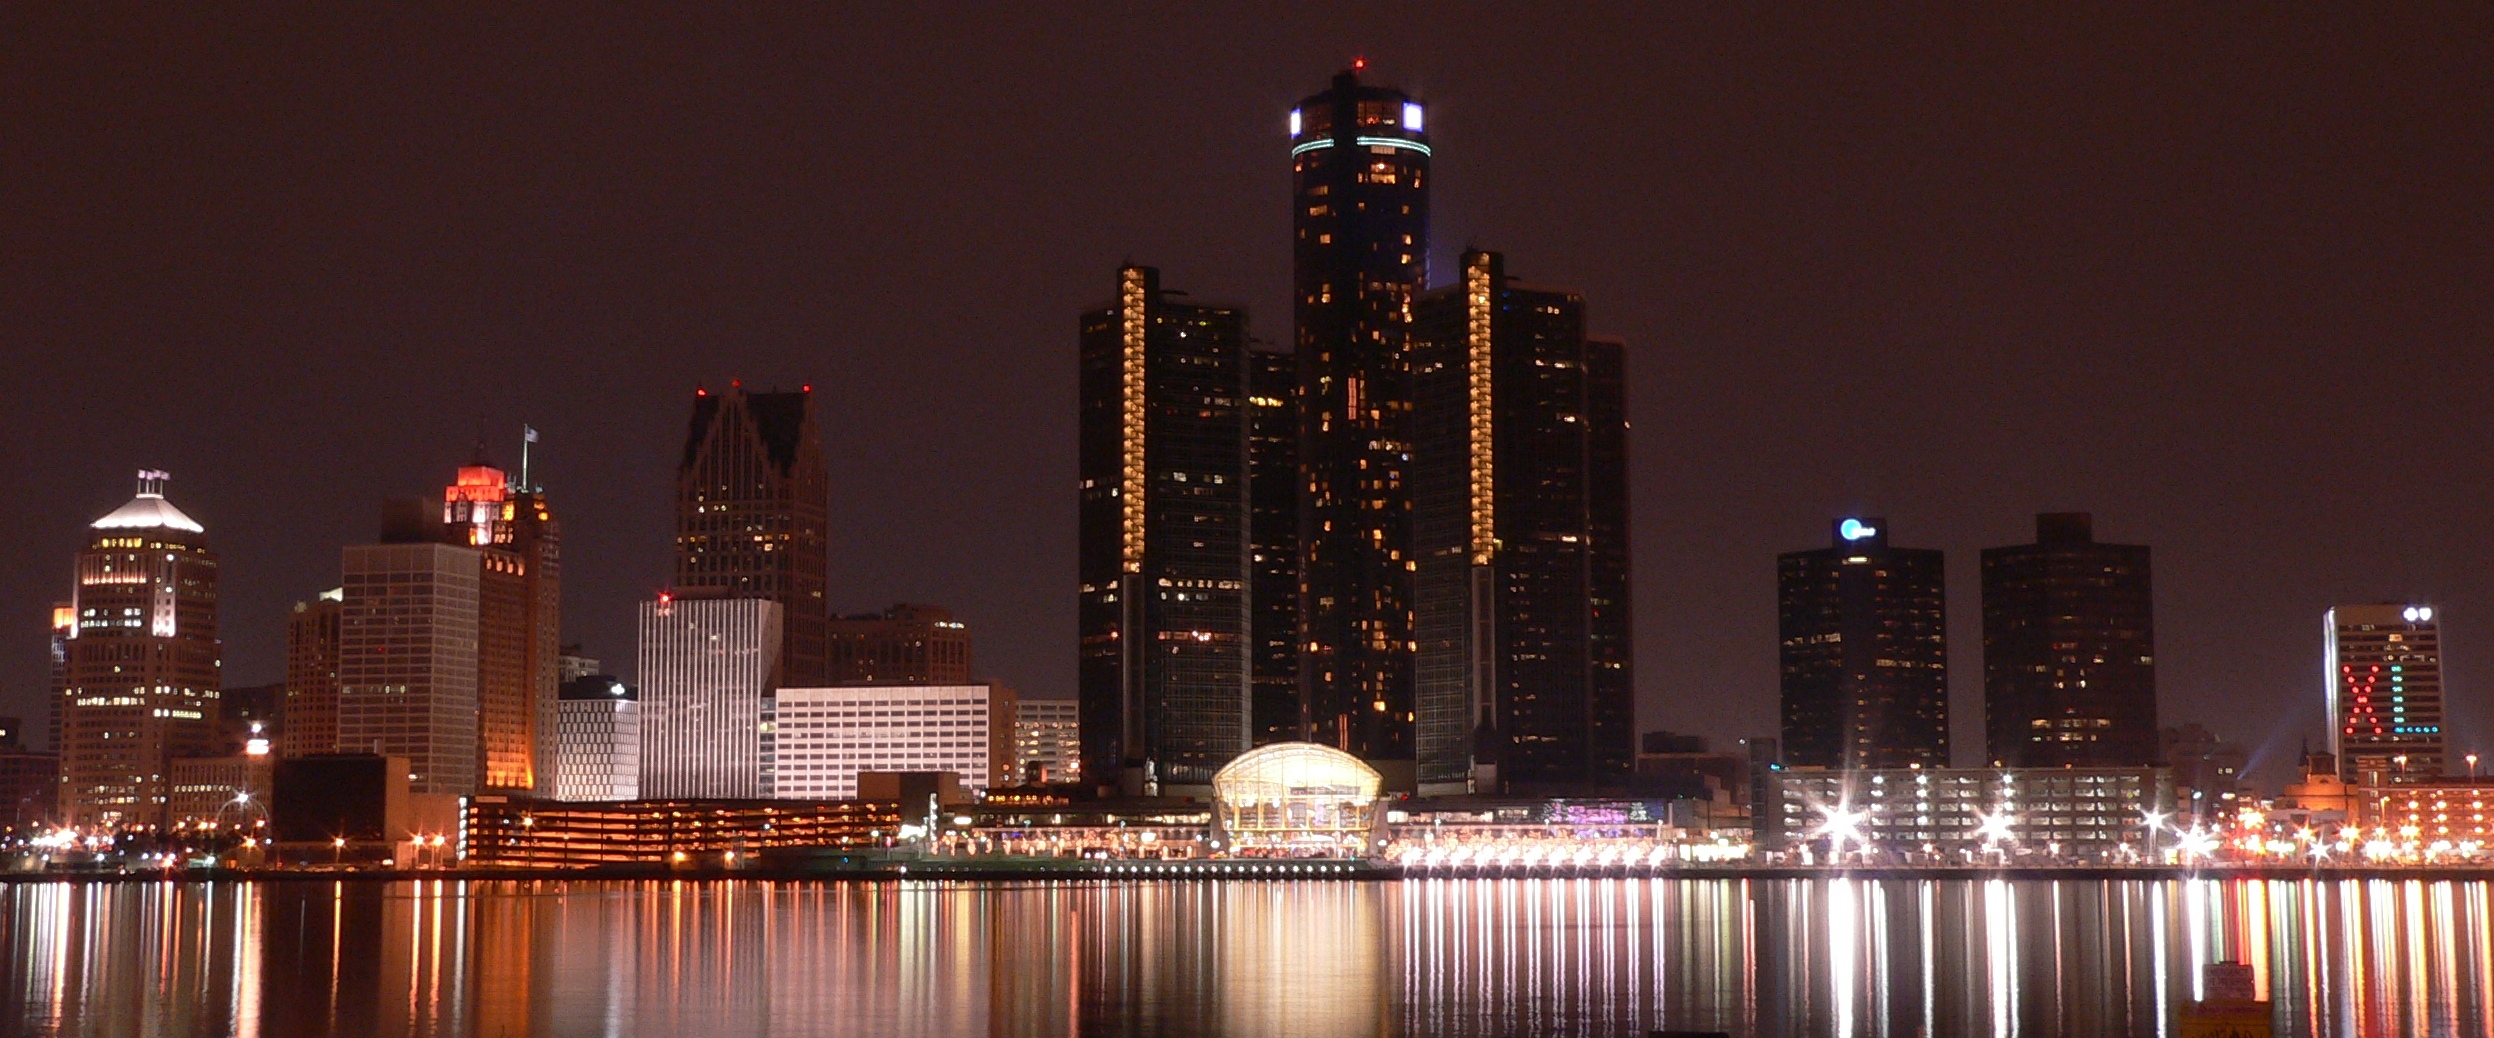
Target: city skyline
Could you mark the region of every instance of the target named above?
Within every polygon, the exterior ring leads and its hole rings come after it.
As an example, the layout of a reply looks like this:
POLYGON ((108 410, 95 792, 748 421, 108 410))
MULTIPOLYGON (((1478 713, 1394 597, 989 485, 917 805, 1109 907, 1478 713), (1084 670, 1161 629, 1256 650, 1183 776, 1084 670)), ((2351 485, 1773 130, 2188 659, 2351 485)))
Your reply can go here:
MULTIPOLYGON (((2033 512, 2081 508, 2158 554, 2158 677, 2164 720, 2216 725, 2274 774, 2323 725, 2311 618, 2335 603, 2427 601, 2449 614, 2452 751, 2486 745, 2485 644, 2494 575, 2464 525, 2488 503, 2465 474, 2489 431, 2464 401, 2483 394, 2485 302, 2456 289, 2485 281, 2479 251, 2432 244, 2480 234, 2482 201, 2443 201, 2485 157, 2481 122, 2427 106, 2396 128, 2376 121, 2398 95, 2376 82, 2272 60, 2224 73, 2242 103, 2136 72, 2140 95, 2181 94, 2198 107, 2091 93, 2049 122, 2101 131, 2066 172, 2009 122, 2074 66, 2009 77, 1993 101, 1960 90, 2022 52, 1998 42, 1966 67, 1912 72, 1851 53, 1788 95, 1745 78, 1698 24, 1687 48, 1671 153, 1641 151, 1592 118, 1638 115, 1592 88, 1616 54, 1564 76, 1544 44, 1497 68, 1482 44, 1428 32, 1371 54, 1378 69, 1427 98, 1441 192, 1432 268, 1474 238, 1510 250, 1531 277, 1581 287, 1633 352, 1640 724, 1727 737, 1773 730, 1772 558, 1843 514, 1884 514, 1959 559, 2021 539, 2033 512), (2444 375, 2413 388, 2409 450, 2366 477, 2388 497, 2313 495, 2306 471, 2373 462, 2319 417, 2335 389, 2387 349, 2444 375), (2209 190, 2256 164, 2279 203, 2196 219, 2124 176, 2177 164, 2209 190), (1718 157, 1752 139, 1721 121, 1758 111, 1791 159, 1789 182, 1735 190, 1718 157), (2197 132, 2251 155, 2292 144, 2319 157, 2236 166, 2181 141, 2197 132), (2224 123, 2257 100, 2293 105, 2319 133, 2224 123), (1871 102, 1814 101, 1802 93, 1851 78, 1877 86, 1871 102), (2417 202, 2383 211, 2356 184, 2386 175, 2366 155, 2417 202), (1923 222, 1846 215, 1883 191, 1923 222), (1585 208, 1629 199, 1660 211, 1607 226, 1585 208), (1966 120, 1977 143, 1928 147, 1921 131, 1966 120), (1954 201, 1914 187, 1932 184, 1984 189, 1954 201), (2069 375, 2043 355, 2074 355, 2093 376, 2069 375), (1865 184, 1812 203, 1842 173, 1865 184), (1928 113, 1886 99, 1939 96, 1928 113), (1799 228, 1798 245, 1751 243, 1799 228)), ((1264 36, 1147 100, 1128 87, 1173 74, 1150 62, 1077 76, 1050 110, 1090 107, 1081 134, 1045 133, 1008 105, 1005 159, 1097 227, 951 267, 911 244, 957 225, 872 227, 896 270, 830 277, 868 256, 739 222, 801 187, 720 174, 728 218, 694 221, 698 246, 614 261, 640 233, 583 225, 557 251, 460 253, 388 210, 367 240, 322 238, 346 203, 386 184, 413 184, 418 214, 473 202, 522 227, 491 191, 367 167, 262 242, 318 241, 359 274, 404 241, 420 270, 406 288, 348 284, 347 301, 300 317, 275 305, 338 277, 255 259, 224 275, 138 261, 151 230, 183 256, 218 256, 193 229, 71 204, 102 232, 74 243, 42 213, 8 217, 13 234, 151 296, 121 319, 101 277, 62 280, 66 303, 30 303, 31 384, 58 388, 63 407, 7 420, 24 485, 74 518, 103 514, 133 467, 168 468, 225 559, 228 684, 264 684, 282 675, 284 611, 335 584, 336 550, 367 535, 372 501, 423 491, 466 452, 442 423, 544 428, 543 482, 565 503, 567 609, 593 656, 630 659, 629 607, 664 585, 668 449, 690 384, 818 385, 832 415, 831 611, 942 601, 980 632, 982 669, 1037 696, 1070 696, 1071 370, 1062 314, 1095 298, 1098 272, 1131 253, 1214 298, 1244 297, 1265 339, 1285 328, 1278 221, 1289 190, 1271 162, 1291 99, 1377 31, 1282 45, 1264 36), (1094 134, 1183 124, 1191 111, 1207 125, 1111 148, 1184 170, 1177 183, 1104 188, 1057 166, 1094 134), (222 363, 169 368, 195 399, 154 416, 98 406, 111 384, 68 365, 156 366, 198 342, 222 363), (674 271, 698 283, 671 299, 703 330, 626 305, 553 271, 576 259, 624 285, 674 271), (350 372, 331 346, 407 349, 434 362, 350 372), (934 315, 910 279, 982 295, 979 316, 934 315), (375 339, 365 329, 433 310, 474 311, 375 339), (761 278, 748 256, 793 256, 789 281, 761 278), (477 359, 503 349, 531 376, 515 380, 477 359), (471 277, 495 270, 532 292, 479 290, 471 277), (213 316, 245 316, 240 333, 199 335, 213 316), (235 277, 243 311, 203 297, 235 277)), ((82 518, 40 523, 0 563, 0 608, 32 625, 62 593, 82 518)), ((1965 564, 1950 573, 1953 745, 1980 746, 1979 594, 1965 564)), ((0 661, 7 710, 34 718, 44 677, 38 636, 0 661)), ((17 189, 97 167, 87 135, 62 129, 65 150, 10 178, 17 189)), ((774 64, 756 85, 774 111, 865 81, 789 87, 774 64)), ((976 88, 928 102, 949 111, 1030 65, 958 69, 976 88)), ((2132 59, 2184 38, 2187 26, 2151 21, 2132 59)), ((796 226, 867 219, 843 207, 800 209, 796 226)), ((238 152, 208 152, 212 182, 248 167, 238 152)), ((637 137, 601 123, 591 143, 620 149, 637 137)), ((124 176, 72 198, 105 199, 135 186, 124 176)), ((1841 26, 1803 26, 1804 42, 1842 39, 1841 26)), ((2448 75, 2429 47, 2410 75, 2448 75)), ((521 148, 518 168, 548 168, 551 157, 521 148)), ((807 151, 808 168, 853 170, 807 151)))

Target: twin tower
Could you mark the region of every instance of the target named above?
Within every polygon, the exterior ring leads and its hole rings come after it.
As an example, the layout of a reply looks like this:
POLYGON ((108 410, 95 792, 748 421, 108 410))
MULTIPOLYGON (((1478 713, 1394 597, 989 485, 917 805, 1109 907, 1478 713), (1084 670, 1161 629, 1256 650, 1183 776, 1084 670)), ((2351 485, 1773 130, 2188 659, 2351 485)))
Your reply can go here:
POLYGON ((1576 791, 1625 784, 1634 752, 1623 346, 1587 336, 1581 295, 1516 283, 1497 253, 1466 251, 1453 282, 1433 288, 1429 277, 1431 153, 1424 105, 1400 90, 1361 83, 1356 66, 1291 112, 1294 341, 1289 353, 1256 348, 1241 308, 1184 302, 1148 266, 1120 268, 1114 302, 1081 316, 1080 694, 1084 776, 1132 794, 1204 790, 1217 770, 1250 747, 1289 740, 1325 743, 1368 760, 1394 788, 1427 793, 1576 791))

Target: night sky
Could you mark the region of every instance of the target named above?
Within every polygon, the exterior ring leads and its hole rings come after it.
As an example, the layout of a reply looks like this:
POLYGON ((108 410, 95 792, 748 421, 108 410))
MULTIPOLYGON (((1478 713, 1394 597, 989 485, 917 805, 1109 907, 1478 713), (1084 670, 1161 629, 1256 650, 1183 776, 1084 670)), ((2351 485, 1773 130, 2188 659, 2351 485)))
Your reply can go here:
POLYGON ((39 719, 47 606, 64 597, 85 523, 129 497, 132 469, 161 466, 222 557, 228 685, 278 681, 288 605, 337 583, 339 546, 373 539, 382 498, 437 494, 483 428, 499 461, 515 463, 522 420, 543 431, 541 476, 566 527, 566 633, 615 665, 629 662, 631 605, 667 579, 674 461, 696 383, 816 388, 833 475, 831 584, 835 610, 940 602, 972 624, 981 671, 1040 697, 1073 694, 1076 312, 1108 300, 1119 261, 1151 262, 1198 298, 1246 303, 1261 339, 1289 342, 1287 110, 1353 57, 1431 103, 1437 277, 1468 243, 1504 250, 1519 276, 1583 290, 1595 331, 1629 341, 1639 722, 1730 739, 1775 725, 1774 554, 1823 545, 1833 515, 1887 515, 1900 545, 1948 550, 1959 761, 1980 754, 1978 549, 2028 540, 2036 510, 2092 510, 2099 538, 2154 546, 2164 719, 2210 723, 2276 778, 2321 722, 2321 612, 2335 602, 2420 599, 2443 609, 2455 747, 2494 750, 2494 589, 2487 452, 2494 444, 2494 10, 2480 4, 2045 14, 1981 6, 1915 23, 1688 6, 1527 22, 1509 5, 1347 8, 1341 17, 947 4, 923 17, 886 11, 471 12, 329 6, 248 13, 164 5, 107 16, 74 5, 0 12, 0 454, 12 489, 0 587, 0 705, 39 719))

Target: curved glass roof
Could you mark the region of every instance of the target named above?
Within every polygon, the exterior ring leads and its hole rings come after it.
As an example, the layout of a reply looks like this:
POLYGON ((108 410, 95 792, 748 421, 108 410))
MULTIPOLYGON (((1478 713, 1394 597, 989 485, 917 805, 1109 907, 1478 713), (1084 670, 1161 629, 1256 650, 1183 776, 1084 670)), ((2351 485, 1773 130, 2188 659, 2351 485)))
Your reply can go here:
POLYGON ((1268 802, 1294 797, 1317 796, 1375 798, 1382 787, 1381 775, 1357 758, 1339 749, 1312 743, 1292 742, 1272 744, 1252 750, 1232 760, 1212 779, 1216 796, 1225 801, 1268 802))

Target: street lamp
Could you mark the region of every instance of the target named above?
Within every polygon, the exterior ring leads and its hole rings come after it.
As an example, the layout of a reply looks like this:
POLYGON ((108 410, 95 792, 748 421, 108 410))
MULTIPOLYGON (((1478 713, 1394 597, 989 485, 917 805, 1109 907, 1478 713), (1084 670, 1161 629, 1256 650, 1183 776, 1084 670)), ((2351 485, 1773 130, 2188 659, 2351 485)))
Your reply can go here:
POLYGON ((2145 856, 2149 864, 2154 864, 2156 859, 2155 841, 2165 819, 2170 817, 2170 813, 2150 808, 2141 812, 2145 823, 2145 856))
POLYGON ((2476 770, 2479 760, 2479 755, 2475 753, 2465 755, 2465 760, 2468 766, 2468 776, 2473 780, 2476 776, 2476 770))

